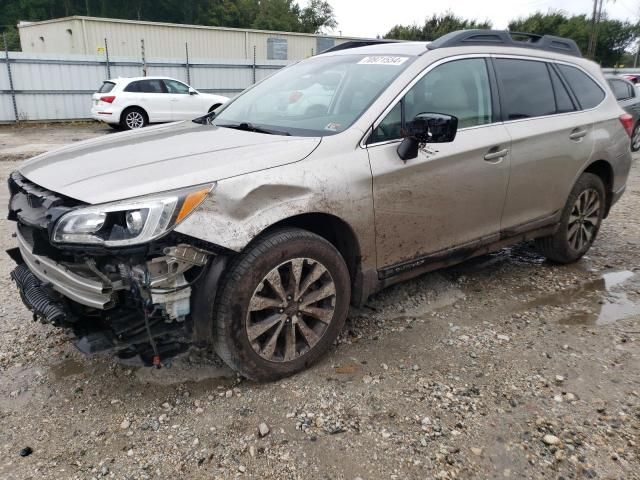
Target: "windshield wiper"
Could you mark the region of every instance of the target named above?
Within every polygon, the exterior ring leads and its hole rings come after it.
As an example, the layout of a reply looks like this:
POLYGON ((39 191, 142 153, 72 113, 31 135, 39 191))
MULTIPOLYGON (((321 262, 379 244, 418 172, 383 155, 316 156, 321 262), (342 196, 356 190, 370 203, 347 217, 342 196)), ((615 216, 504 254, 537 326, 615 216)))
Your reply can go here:
POLYGON ((217 124, 217 126, 236 129, 246 131, 258 133, 288 136, 292 135, 289 132, 277 130, 263 128, 252 124, 247 122, 243 122, 236 124, 217 124))

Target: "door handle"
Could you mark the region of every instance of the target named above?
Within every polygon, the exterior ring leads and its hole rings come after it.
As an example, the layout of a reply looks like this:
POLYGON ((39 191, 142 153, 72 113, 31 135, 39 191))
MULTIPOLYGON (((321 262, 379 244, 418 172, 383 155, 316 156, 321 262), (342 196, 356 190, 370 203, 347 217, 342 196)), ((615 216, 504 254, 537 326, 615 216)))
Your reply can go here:
POLYGON ((570 139, 573 140, 579 140, 587 135, 587 130, 585 129, 583 130, 574 130, 569 136, 570 139))
POLYGON ((497 151, 493 151, 496 149, 492 149, 488 152, 490 153, 485 154, 484 159, 486 161, 490 161, 500 159, 504 157, 509 153, 509 149, 504 149, 497 151))

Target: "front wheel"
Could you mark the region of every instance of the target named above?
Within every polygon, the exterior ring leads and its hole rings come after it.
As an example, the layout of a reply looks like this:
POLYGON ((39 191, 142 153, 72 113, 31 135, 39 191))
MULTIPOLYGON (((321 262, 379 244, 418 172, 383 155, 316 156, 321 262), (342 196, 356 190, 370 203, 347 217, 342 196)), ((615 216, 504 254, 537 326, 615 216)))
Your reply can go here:
POLYGON ((541 253, 550 260, 560 263, 571 263, 580 259, 591 247, 599 231, 601 223, 605 213, 606 203, 606 196, 603 182, 597 175, 586 173, 579 178, 571 192, 564 208, 558 229, 554 235, 538 239, 536 243, 541 253))
POLYGON ((307 231, 296 229, 277 230, 261 238, 235 259, 224 276, 216 301, 214 316, 214 347, 219 356, 228 364, 246 377, 257 380, 272 380, 290 375, 304 369, 317 360, 334 342, 344 325, 350 301, 350 276, 343 258, 333 245, 321 237, 307 231))

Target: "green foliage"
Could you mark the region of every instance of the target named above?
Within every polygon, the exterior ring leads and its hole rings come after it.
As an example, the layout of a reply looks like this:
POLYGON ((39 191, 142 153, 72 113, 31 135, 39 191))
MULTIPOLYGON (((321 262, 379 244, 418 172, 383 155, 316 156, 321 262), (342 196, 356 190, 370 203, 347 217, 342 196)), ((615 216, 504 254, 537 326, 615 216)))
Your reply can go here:
POLYGON ((384 37, 389 39, 408 40, 432 41, 441 36, 456 30, 480 28, 478 29, 484 29, 491 28, 491 22, 487 20, 482 22, 474 20, 466 20, 450 12, 439 16, 434 14, 432 17, 426 19, 424 25, 421 27, 415 24, 410 26, 395 25, 384 37))
POLYGON ((311 0, 307 7, 301 8, 295 0, 0 0, 0 30, 5 31, 12 50, 18 50, 19 42, 16 27, 19 20, 36 21, 75 15, 80 15, 176 23, 182 23, 218 26, 312 33, 318 33, 325 29, 334 29, 337 25, 332 6, 325 0, 311 0))
MULTIPOLYGON (((591 19, 585 15, 568 16, 564 12, 554 11, 547 13, 535 13, 526 18, 515 20, 509 24, 509 30, 541 34, 551 34, 571 38, 576 41, 583 53, 587 53, 591 26, 591 19)), ((625 58, 626 50, 632 46, 640 33, 640 24, 608 19, 606 15, 601 21, 598 28, 597 45, 594 59, 604 67, 612 67, 621 62, 625 58)))

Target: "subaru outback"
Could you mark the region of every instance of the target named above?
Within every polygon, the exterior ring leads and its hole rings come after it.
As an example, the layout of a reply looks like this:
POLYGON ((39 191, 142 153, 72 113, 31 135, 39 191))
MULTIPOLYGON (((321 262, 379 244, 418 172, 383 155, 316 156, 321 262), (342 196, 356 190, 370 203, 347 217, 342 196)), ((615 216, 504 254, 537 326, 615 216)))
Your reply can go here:
POLYGON ((271 380, 300 371, 317 360, 337 340, 351 305, 361 305, 371 294, 387 286, 519 242, 533 240, 550 262, 574 263, 590 249, 606 216, 624 192, 631 161, 630 136, 633 121, 617 104, 598 65, 582 57, 574 41, 557 37, 472 30, 451 33, 433 42, 383 43, 351 48, 344 46, 286 67, 200 119, 116 134, 65 147, 29 160, 10 176, 10 219, 16 221, 17 247, 8 252, 18 264, 11 275, 33 317, 68 329, 83 352, 110 352, 124 359, 139 358, 155 366, 192 345, 212 347, 225 362, 250 379, 271 380))

